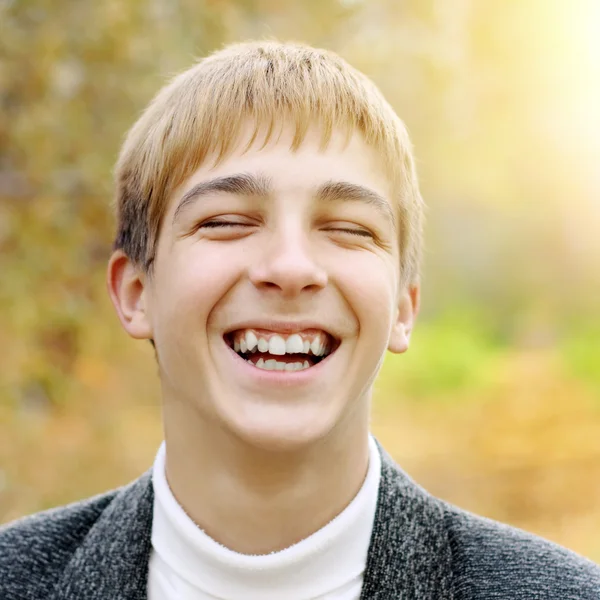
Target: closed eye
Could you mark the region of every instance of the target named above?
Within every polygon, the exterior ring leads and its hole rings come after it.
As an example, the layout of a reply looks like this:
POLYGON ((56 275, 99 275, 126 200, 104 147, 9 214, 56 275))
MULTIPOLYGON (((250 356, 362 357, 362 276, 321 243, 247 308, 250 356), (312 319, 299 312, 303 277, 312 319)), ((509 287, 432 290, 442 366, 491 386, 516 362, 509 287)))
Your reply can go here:
POLYGON ((367 237, 374 238, 373 234, 368 231, 363 229, 343 228, 329 228, 325 230, 328 231, 341 232, 362 237, 367 237))
POLYGON ((252 225, 248 223, 235 222, 231 221, 208 221, 200 224, 197 228, 209 228, 230 227, 247 227, 252 225))
POLYGON ((186 237, 197 234, 204 238, 224 241, 229 240, 241 239, 253 233, 256 229, 257 223, 253 222, 233 220, 222 218, 215 218, 198 223, 182 237, 186 237))

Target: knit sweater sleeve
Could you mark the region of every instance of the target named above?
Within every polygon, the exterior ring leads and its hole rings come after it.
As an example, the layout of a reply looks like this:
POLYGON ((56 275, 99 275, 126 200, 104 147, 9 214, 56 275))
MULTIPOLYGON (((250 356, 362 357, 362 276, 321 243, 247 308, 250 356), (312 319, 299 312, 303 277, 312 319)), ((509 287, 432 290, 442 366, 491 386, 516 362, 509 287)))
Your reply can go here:
POLYGON ((0 527, 0 599, 5 600, 38 600, 49 595, 68 562, 99 516, 112 499, 114 491, 81 502, 31 515, 0 527))
POLYGON ((600 566, 560 546, 516 528, 446 505, 446 519, 452 555, 454 590, 454 600, 600 600, 600 566))

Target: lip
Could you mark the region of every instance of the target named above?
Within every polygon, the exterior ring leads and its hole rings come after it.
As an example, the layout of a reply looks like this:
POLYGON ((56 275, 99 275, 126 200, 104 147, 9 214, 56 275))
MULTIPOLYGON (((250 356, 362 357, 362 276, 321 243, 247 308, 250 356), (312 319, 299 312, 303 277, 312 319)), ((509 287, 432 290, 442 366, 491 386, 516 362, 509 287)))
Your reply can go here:
POLYGON ((228 328, 223 335, 224 337, 233 332, 242 329, 253 329, 270 331, 274 333, 289 334, 298 333, 310 330, 319 330, 324 332, 330 336, 335 342, 339 344, 340 336, 319 322, 313 321, 295 321, 297 322, 269 319, 265 320, 255 320, 240 322, 228 328))
POLYGON ((300 371, 272 371, 261 369, 252 365, 240 356, 223 340, 223 344, 234 362, 236 369, 244 377, 249 378, 257 384, 262 386, 269 385, 276 387, 284 388, 292 386, 300 386, 309 384, 319 378, 324 369, 331 361, 339 349, 339 345, 334 351, 315 365, 300 371))

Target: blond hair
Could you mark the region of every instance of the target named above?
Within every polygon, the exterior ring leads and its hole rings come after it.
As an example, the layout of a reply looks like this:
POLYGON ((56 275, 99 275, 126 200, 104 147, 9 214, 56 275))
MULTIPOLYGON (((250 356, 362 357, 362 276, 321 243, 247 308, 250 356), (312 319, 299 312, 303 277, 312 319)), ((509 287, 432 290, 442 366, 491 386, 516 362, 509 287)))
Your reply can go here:
POLYGON ((392 181, 399 220, 399 245, 402 284, 418 279, 422 240, 423 203, 419 191, 410 141, 405 126, 372 82, 334 53, 303 45, 268 41, 238 44, 230 46, 209 56, 175 78, 158 93, 128 133, 116 165, 117 232, 114 249, 121 249, 139 266, 151 270, 162 220, 167 208, 167 201, 174 190, 211 156, 219 163, 235 146, 244 122, 254 122, 254 135, 248 146, 264 131, 266 145, 276 129, 284 123, 292 123, 295 129, 292 145, 293 151, 300 146, 310 125, 318 124, 322 132, 322 146, 326 146, 334 129, 344 129, 348 135, 355 131, 360 132, 366 143, 377 150, 392 181))

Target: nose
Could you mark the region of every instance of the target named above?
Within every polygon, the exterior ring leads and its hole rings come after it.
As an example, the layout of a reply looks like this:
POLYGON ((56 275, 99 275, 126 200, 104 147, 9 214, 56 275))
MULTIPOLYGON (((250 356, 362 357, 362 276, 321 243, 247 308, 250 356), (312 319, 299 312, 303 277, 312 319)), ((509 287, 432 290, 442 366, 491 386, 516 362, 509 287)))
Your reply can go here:
POLYGON ((326 270, 316 261, 316 257, 306 233, 299 231, 299 227, 293 227, 273 235, 269 241, 262 247, 260 257, 249 271, 250 280, 259 289, 270 289, 277 290, 283 298, 292 298, 304 291, 316 291, 325 287, 328 279, 326 270))

